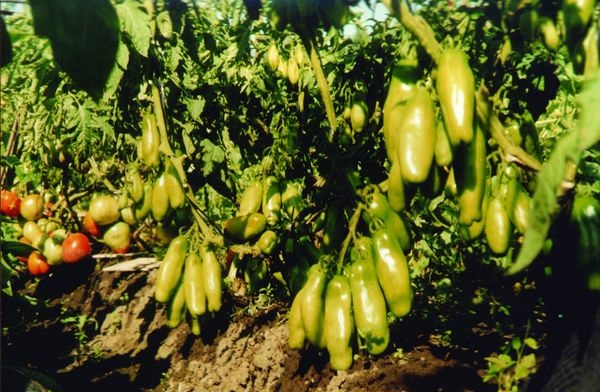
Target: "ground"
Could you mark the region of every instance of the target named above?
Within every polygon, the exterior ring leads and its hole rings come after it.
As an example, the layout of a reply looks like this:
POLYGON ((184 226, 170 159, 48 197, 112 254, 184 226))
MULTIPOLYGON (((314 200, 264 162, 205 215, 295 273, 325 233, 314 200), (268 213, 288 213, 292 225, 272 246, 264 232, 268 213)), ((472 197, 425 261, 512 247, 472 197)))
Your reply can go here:
MULTIPOLYGON (((201 337, 194 336, 185 322, 173 330, 165 325, 164 307, 153 299, 153 282, 157 271, 111 272, 95 270, 90 265, 75 268, 57 269, 53 275, 34 285, 26 278, 14 286, 19 292, 38 299, 38 305, 32 307, 22 296, 4 297, 2 307, 3 324, 10 332, 3 337, 2 350, 4 387, 16 386, 23 373, 45 386, 58 385, 62 391, 176 391, 180 392, 195 391, 306 391, 349 392, 353 391, 436 392, 494 391, 496 387, 482 382, 481 373, 495 335, 481 325, 464 326, 471 334, 458 345, 446 346, 432 343, 430 336, 413 332, 405 345, 390 348, 385 355, 371 356, 359 351, 351 368, 343 373, 330 368, 326 354, 312 348, 302 352, 288 349, 287 342, 286 303, 272 304, 251 314, 239 311, 232 314, 231 299, 226 311, 210 320, 205 320, 201 337)), ((403 328, 392 328, 392 341, 402 342, 403 328)))

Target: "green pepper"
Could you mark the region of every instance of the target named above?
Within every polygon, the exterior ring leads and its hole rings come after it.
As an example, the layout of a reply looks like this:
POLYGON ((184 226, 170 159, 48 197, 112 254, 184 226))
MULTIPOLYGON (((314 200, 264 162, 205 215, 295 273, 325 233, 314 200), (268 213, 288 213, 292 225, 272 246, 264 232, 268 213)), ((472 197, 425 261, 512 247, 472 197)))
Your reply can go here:
POLYGON ((455 48, 444 50, 438 64, 438 72, 436 84, 441 110, 451 143, 456 146, 461 143, 470 144, 474 137, 474 130, 475 86, 474 77, 466 55, 462 50, 455 48))
POLYGON ((508 249, 510 242, 512 230, 508 213, 506 210, 504 203, 499 197, 493 197, 489 202, 484 231, 490 250, 497 254, 504 254, 508 249))
POLYGON ((401 166, 402 178, 409 183, 422 183, 427 179, 434 157, 437 133, 435 112, 433 102, 427 90, 423 87, 417 87, 414 93, 407 101, 404 111, 404 115, 401 127, 398 131, 397 158, 401 166))
POLYGON ((324 304, 324 300, 323 296, 327 281, 325 272, 319 264, 315 264, 309 269, 306 283, 302 289, 303 294, 301 296, 300 307, 302 322, 307 340, 312 344, 318 347, 324 347, 323 334, 324 304))
POLYGON ((172 295, 176 288, 181 276, 187 250, 187 239, 184 235, 180 235, 172 240, 160 265, 157 276, 155 286, 155 299, 159 302, 167 302, 172 295))
POLYGON ((209 312, 218 312, 222 306, 222 269, 220 264, 214 251, 207 248, 203 248, 202 253, 202 274, 209 312))
POLYGON ((486 173, 486 143, 485 134, 479 125, 476 129, 472 143, 466 144, 462 144, 458 147, 455 155, 453 164, 457 193, 459 209, 459 223, 465 225, 469 225, 474 221, 481 220, 482 216, 482 202, 485 191, 486 173))
POLYGON ((398 241, 393 232, 388 228, 384 228, 376 231, 372 234, 372 241, 375 257, 375 263, 378 280, 381 286, 388 306, 391 312, 398 317, 402 317, 410 312, 413 297, 410 279, 410 274, 407 261, 398 241))
POLYGON ((152 199, 152 215, 155 220, 159 222, 163 220, 168 213, 170 208, 169 194, 169 190, 167 184, 166 177, 164 173, 162 173, 155 182, 153 186, 152 199))
POLYGON ((225 234, 229 235, 233 240, 246 241, 255 237, 264 231, 267 223, 266 218, 263 214, 255 212, 247 215, 231 217, 225 222, 224 227, 225 234))
POLYGON ((269 176, 265 178, 263 185, 262 212, 265 216, 269 225, 273 225, 277 223, 279 219, 282 201, 281 195, 279 187, 279 182, 275 176, 269 176))
POLYGON ((159 164, 160 156, 160 135, 157 126, 156 117, 152 112, 148 111, 144 114, 142 121, 141 155, 141 160, 147 167, 154 167, 159 164))
POLYGON ((173 295, 170 299, 167 304, 166 317, 167 315, 167 325, 171 328, 175 328, 182 322, 185 317, 186 309, 186 303, 185 299, 184 286, 181 281, 177 281, 175 286, 173 295))
POLYGON ((373 257, 373 253, 370 237, 361 237, 356 241, 351 253, 353 262, 349 268, 349 277, 351 289, 355 323, 359 337, 364 341, 368 352, 375 355, 384 352, 388 345, 390 333, 387 318, 386 303, 377 278, 373 257))
POLYGON ((249 214, 258 212, 261 206, 262 200, 263 187, 261 181, 254 181, 245 189, 241 196, 240 201, 239 208, 236 216, 244 216, 249 214))
POLYGON ((191 315, 199 316, 205 313, 207 309, 207 294, 205 289, 202 259, 197 253, 192 251, 188 253, 187 259, 185 260, 185 264, 183 276, 183 283, 184 287, 186 304, 191 315))
POLYGON ((324 330, 326 347, 329 353, 331 365, 335 370, 347 370, 351 365, 353 360, 352 353, 351 341, 354 329, 354 320, 352 312, 352 305, 351 290, 348 278, 342 275, 336 275, 327 284, 324 309, 324 330))
POLYGON ((386 98, 383 109, 383 132, 387 155, 390 162, 396 159, 397 155, 398 139, 398 134, 403 120, 405 103, 414 92, 416 84, 420 77, 419 73, 418 62, 414 59, 403 59, 394 67, 386 98))

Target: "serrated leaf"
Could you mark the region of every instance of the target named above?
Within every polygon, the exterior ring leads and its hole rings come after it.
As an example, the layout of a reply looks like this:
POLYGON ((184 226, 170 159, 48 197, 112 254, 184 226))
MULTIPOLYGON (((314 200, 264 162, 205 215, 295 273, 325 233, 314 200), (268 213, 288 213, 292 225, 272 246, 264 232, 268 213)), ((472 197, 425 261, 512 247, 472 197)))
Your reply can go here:
POLYGON ((156 16, 156 20, 157 26, 161 35, 165 38, 169 39, 172 34, 172 22, 168 11, 162 11, 156 16))
POLYGON ((116 7, 122 29, 130 38, 134 48, 142 57, 147 57, 151 38, 151 30, 149 17, 147 13, 143 11, 142 6, 139 2, 128 0, 123 3, 117 5, 116 7))

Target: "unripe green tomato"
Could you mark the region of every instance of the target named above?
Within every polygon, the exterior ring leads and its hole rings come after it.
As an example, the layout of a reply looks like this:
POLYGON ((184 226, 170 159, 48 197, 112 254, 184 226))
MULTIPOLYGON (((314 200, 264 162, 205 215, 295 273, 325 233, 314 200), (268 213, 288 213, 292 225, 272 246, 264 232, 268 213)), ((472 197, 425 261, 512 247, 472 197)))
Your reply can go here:
MULTIPOLYGON (((389 343, 389 328, 387 320, 387 311, 384 297, 377 279, 373 258, 368 251, 363 258, 358 251, 358 256, 353 257, 354 260, 349 269, 349 278, 351 287, 354 316, 358 335, 365 342, 368 352, 375 355, 380 354, 386 349, 389 343)), ((370 250, 370 238, 363 237, 368 242, 367 246, 370 250)))
POLYGON ((452 163, 453 157, 453 149, 451 145, 450 140, 443 121, 438 121, 436 129, 436 138, 435 151, 434 155, 436 164, 441 167, 448 166, 452 163))
POLYGON ((362 101, 357 101, 359 102, 354 102, 351 108, 350 115, 351 125, 354 132, 361 132, 363 129, 366 123, 368 115, 368 110, 366 104, 362 101))
POLYGON ((278 50, 275 44, 273 42, 269 48, 266 55, 267 64, 271 70, 272 71, 276 71, 278 68, 280 60, 280 58, 278 50))
POLYGON ((280 58, 280 61, 278 67, 278 71, 281 75, 282 78, 287 79, 288 75, 288 64, 286 60, 280 58))
POLYGON ((263 214, 255 212, 247 215, 232 217, 225 222, 224 227, 225 234, 231 237, 232 239, 244 242, 255 237, 264 231, 267 223, 266 218, 263 214))
POLYGON ((302 289, 303 293, 301 297, 300 308, 302 320, 307 340, 316 347, 324 348, 323 333, 324 307, 324 292, 327 282, 325 273, 319 264, 315 264, 309 269, 307 281, 302 289))
POLYGON ((126 223, 130 225, 133 225, 137 223, 137 220, 135 214, 134 207, 133 209, 132 205, 121 210, 121 219, 126 223))
POLYGON ((181 180, 175 168, 171 164, 170 167, 164 172, 166 185, 168 191, 169 203, 171 208, 177 209, 183 206, 185 202, 185 194, 181 180))
POLYGON ((394 211, 399 212, 405 209, 406 205, 405 191, 402 176, 401 164, 397 161, 392 162, 392 163, 388 177, 388 185, 387 198, 390 206, 394 211))
MULTIPOLYGON (((159 302, 166 303, 171 298, 178 286, 182 272, 183 267, 186 257, 188 243, 186 236, 180 235, 172 240, 162 261, 159 268, 155 284, 155 299, 159 302)), ((185 303, 185 296, 182 288, 182 294, 185 303)))
POLYGON ((41 218, 43 214, 44 202, 43 198, 38 194, 29 194, 21 199, 20 206, 20 213, 23 218, 29 221, 35 221, 41 218))
POLYGON ((540 30, 543 44, 548 50, 552 51, 556 51, 558 48, 560 43, 559 38, 559 34, 557 29, 553 21, 548 18, 544 18, 540 25, 540 30))
POLYGON ((446 49, 442 53, 438 66, 438 72, 436 85, 441 109, 451 143, 455 146, 461 143, 469 144, 473 140, 474 130, 475 88, 474 77, 466 55, 461 49, 446 49))
POLYGON ((407 260, 395 235, 389 228, 386 228, 375 231, 372 236, 372 240, 375 257, 375 263, 378 280, 381 286, 388 306, 391 312, 398 317, 402 317, 409 313, 412 305, 412 299, 413 297, 407 260))
POLYGON ((337 370, 347 370, 351 366, 353 359, 351 342, 354 330, 354 319, 352 309, 352 301, 350 284, 348 278, 342 275, 335 275, 329 282, 326 289, 324 311, 324 330, 326 347, 329 353, 331 366, 337 370))
POLYGON ((390 161, 396 159, 398 142, 397 137, 403 117, 403 110, 406 101, 414 92, 415 87, 420 75, 418 64, 415 59, 403 59, 394 67, 386 98, 383 109, 383 132, 387 155, 390 161))
POLYGON ((292 85, 296 85, 298 83, 299 77, 299 68, 297 63, 296 62, 294 57, 293 57, 289 59, 288 64, 288 71, 287 73, 288 79, 292 85))
POLYGON ((288 328, 289 332, 288 345, 291 349, 303 349, 306 337, 302 320, 300 305, 302 301, 303 290, 300 290, 296 295, 293 300, 290 309, 288 317, 288 328))
POLYGON ((510 241, 512 230, 508 214, 505 208, 504 204, 500 198, 494 197, 489 202, 484 231, 490 250, 497 254, 504 254, 508 249, 510 241))
POLYGON ((117 221, 120 217, 120 213, 117 199, 109 195, 98 195, 93 197, 89 207, 89 213, 92 220, 101 226, 108 225, 117 221))
POLYGON ((24 237, 28 239, 31 243, 38 242, 39 237, 40 237, 44 234, 46 234, 44 232, 35 221, 28 221, 23 225, 22 232, 24 237))
POLYGON ((273 225, 278 222, 281 210, 282 198, 279 187, 279 182, 275 176, 269 176, 265 178, 263 186, 262 207, 262 211, 266 218, 269 225, 273 225))
POLYGON ((135 216, 136 220, 141 221, 147 217, 150 213, 152 208, 152 204, 153 186, 151 181, 145 182, 143 187, 144 191, 144 195, 141 201, 135 208, 135 216))
POLYGON ((106 245, 114 252, 119 253, 123 253, 128 251, 130 245, 131 239, 131 233, 130 226, 124 222, 120 221, 109 227, 103 234, 103 239, 106 245))
POLYGON ((242 216, 257 212, 260 210, 262 201, 263 193, 263 186, 261 181, 254 181, 245 189, 241 196, 238 211, 235 216, 242 216))
POLYGON ((532 206, 532 199, 527 195, 523 189, 520 189, 517 194, 515 200, 513 204, 512 212, 510 215, 511 222, 512 222, 519 233, 524 233, 529 225, 532 206))
POLYGON ((274 251, 278 244, 278 237, 276 233, 272 230, 268 230, 263 232, 259 238, 256 244, 262 253, 269 255, 274 251))
POLYGON ((186 306, 191 315, 199 316, 205 313, 207 309, 206 296, 202 267, 202 257, 196 252, 193 251, 188 253, 185 263, 183 277, 183 282, 186 306))
POLYGON ((284 192, 282 194, 282 203, 285 208, 287 213, 290 218, 295 219, 300 213, 303 207, 303 202, 301 192, 299 187, 296 183, 290 182, 285 186, 284 192))
POLYGON ((204 280, 204 286, 206 294, 208 311, 217 312, 222 308, 222 268, 214 251, 207 248, 203 248, 202 253, 202 276, 204 280))
POLYGON ((57 265, 63 263, 62 245, 53 238, 51 236, 45 240, 42 253, 46 260, 49 265, 57 265))
POLYGON ((135 203, 139 203, 143 199, 144 193, 144 184, 141 176, 137 167, 131 167, 127 172, 126 177, 127 189, 128 193, 132 198, 135 203))
POLYGON ((175 328, 182 322, 185 317, 186 306, 184 286, 182 281, 178 280, 175 284, 172 297, 169 297, 168 300, 166 312, 167 318, 167 325, 171 328, 175 328))
POLYGON ((159 222, 163 220, 166 216, 170 210, 169 191, 167 184, 166 177, 164 173, 162 173, 155 182, 153 186, 152 195, 152 206, 151 211, 154 219, 159 222))
POLYGON ((482 216, 482 203, 485 191, 486 173, 486 140, 485 135, 481 127, 477 126, 475 132, 474 138, 471 143, 460 145, 457 149, 453 162, 453 166, 456 185, 459 209, 459 223, 465 225, 469 225, 474 221, 480 220, 482 216))
POLYGON ((422 183, 427 179, 433 161, 436 143, 437 131, 437 124, 433 102, 428 92, 422 87, 417 87, 415 93, 409 98, 404 111, 404 118, 398 134, 398 143, 397 148, 398 160, 400 163, 403 180, 412 183, 422 183))
POLYGON ((140 153, 141 151, 141 160, 147 167, 157 167, 160 161, 160 135, 157 127, 156 116, 148 110, 144 115, 142 121, 142 135, 140 153))

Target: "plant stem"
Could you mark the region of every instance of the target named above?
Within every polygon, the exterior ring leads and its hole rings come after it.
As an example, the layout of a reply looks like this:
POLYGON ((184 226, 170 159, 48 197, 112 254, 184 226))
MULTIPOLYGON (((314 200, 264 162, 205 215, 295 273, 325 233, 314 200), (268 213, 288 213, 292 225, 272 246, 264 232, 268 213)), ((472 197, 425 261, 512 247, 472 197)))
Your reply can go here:
POLYGON ((342 244, 338 260, 338 268, 341 269, 344 263, 345 257, 351 242, 355 237, 356 228, 360 219, 362 211, 365 208, 363 203, 359 203, 351 218, 349 222, 348 233, 342 244))

